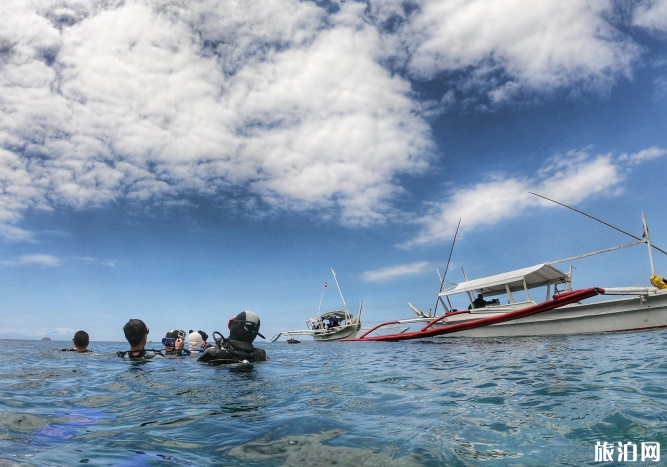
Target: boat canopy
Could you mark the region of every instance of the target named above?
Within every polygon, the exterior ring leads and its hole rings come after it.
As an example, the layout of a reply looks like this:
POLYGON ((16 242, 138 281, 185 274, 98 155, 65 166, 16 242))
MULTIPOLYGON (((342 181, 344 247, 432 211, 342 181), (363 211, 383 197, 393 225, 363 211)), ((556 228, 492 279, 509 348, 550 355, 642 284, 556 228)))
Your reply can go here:
POLYGON ((308 325, 309 324, 314 323, 318 323, 325 319, 328 319, 335 316, 340 320, 351 319, 352 317, 347 309, 343 309, 324 313, 319 316, 314 317, 306 321, 308 325))
POLYGON ((541 264, 484 278, 471 280, 457 284, 456 286, 448 290, 441 292, 438 296, 447 296, 467 292, 475 292, 484 294, 484 296, 492 296, 507 293, 507 287, 512 292, 555 284, 566 283, 568 279, 568 275, 548 264, 541 264))

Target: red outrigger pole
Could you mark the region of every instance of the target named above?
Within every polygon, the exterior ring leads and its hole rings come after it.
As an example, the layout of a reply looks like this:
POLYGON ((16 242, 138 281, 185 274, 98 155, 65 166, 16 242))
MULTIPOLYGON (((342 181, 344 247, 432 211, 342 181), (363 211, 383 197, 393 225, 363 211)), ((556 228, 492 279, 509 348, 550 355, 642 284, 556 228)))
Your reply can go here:
MULTIPOLYGON (((534 306, 494 316, 438 328, 430 328, 433 324, 453 314, 446 314, 436 318, 428 323, 422 330, 415 332, 366 337, 370 333, 383 326, 397 323, 397 321, 388 322, 378 325, 358 338, 341 339, 344 341, 396 341, 425 338, 468 330, 522 318, 544 312, 586 299, 604 293, 604 289, 596 287, 562 293, 554 296, 552 300, 541 303, 534 306)), ((469 311, 453 313, 469 313, 469 311)))

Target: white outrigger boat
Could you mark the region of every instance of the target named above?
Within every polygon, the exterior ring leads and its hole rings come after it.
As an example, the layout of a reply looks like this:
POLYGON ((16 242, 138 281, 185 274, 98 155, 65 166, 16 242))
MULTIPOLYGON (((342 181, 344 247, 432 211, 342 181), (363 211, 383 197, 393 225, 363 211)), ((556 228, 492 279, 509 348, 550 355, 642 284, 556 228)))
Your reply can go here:
POLYGON ((320 314, 320 312, 324 290, 323 289, 317 316, 307 320, 306 325, 307 329, 282 332, 275 335, 268 340, 268 342, 276 342, 280 337, 287 336, 311 336, 316 341, 336 341, 347 338, 354 337, 361 328, 361 323, 360 319, 362 311, 362 303, 360 302, 359 312, 355 318, 350 314, 345 300, 337 280, 336 275, 332 268, 333 275, 344 305, 343 309, 320 314), (332 322, 337 324, 332 325, 332 322))
POLYGON ((436 310, 439 303, 444 307, 445 312, 439 316, 431 312, 427 314, 409 305, 419 317, 383 323, 357 339, 348 340, 365 341, 369 340, 394 341, 438 336, 449 337, 484 337, 533 336, 634 331, 667 327, 667 286, 662 278, 655 275, 652 248, 667 253, 650 242, 648 229, 644 220, 644 238, 630 235, 639 241, 632 243, 549 263, 542 264, 487 277, 454 284, 451 288, 443 289, 444 278, 441 283, 441 290, 437 295, 436 310), (555 268, 554 264, 622 248, 641 243, 648 244, 652 273, 650 287, 593 288, 580 290, 572 290, 572 267, 568 274, 555 268), (389 324, 413 324, 424 324, 420 331, 376 336, 367 336, 370 332, 389 324), (450 297, 462 294, 467 295, 468 310, 458 310, 452 307, 450 297), (597 294, 624 297, 589 303, 580 302, 597 294), (538 304, 533 300, 534 289, 546 287, 546 300, 538 304), (483 298, 476 300, 480 307, 475 307, 473 294, 482 294, 483 298), (483 299, 495 296, 504 298, 487 301, 483 299), (554 293, 551 297, 552 285, 554 293))

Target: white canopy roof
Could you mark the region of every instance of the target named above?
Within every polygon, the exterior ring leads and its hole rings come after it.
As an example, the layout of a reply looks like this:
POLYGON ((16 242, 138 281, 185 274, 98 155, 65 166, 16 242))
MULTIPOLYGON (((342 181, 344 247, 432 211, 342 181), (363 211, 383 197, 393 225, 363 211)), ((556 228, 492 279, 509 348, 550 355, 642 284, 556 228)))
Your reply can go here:
POLYGON ((565 283, 568 275, 548 264, 541 264, 488 277, 468 281, 457 284, 453 289, 446 290, 438 295, 445 296, 467 292, 473 292, 482 293, 486 296, 500 295, 506 292, 506 283, 512 292, 522 290, 524 290, 524 279, 528 289, 544 286, 551 284, 565 283))

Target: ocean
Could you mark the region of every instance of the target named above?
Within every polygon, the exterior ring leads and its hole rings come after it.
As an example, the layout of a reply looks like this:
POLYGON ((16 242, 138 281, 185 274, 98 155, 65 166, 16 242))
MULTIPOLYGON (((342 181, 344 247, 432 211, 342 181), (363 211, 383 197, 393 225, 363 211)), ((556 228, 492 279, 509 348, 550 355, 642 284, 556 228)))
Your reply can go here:
POLYGON ((91 343, 92 355, 57 351, 71 342, 0 340, 0 466, 70 466, 84 464, 100 466, 337 466, 368 467, 372 466, 665 465, 667 442, 667 330, 615 334, 495 339, 437 338, 423 341, 347 343, 335 342, 261 343, 271 360, 248 369, 204 366, 191 357, 134 362, 118 358, 114 352, 128 348, 124 343, 91 343))

